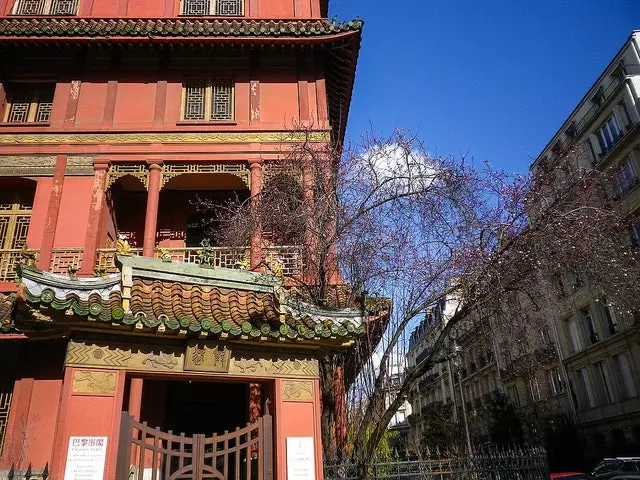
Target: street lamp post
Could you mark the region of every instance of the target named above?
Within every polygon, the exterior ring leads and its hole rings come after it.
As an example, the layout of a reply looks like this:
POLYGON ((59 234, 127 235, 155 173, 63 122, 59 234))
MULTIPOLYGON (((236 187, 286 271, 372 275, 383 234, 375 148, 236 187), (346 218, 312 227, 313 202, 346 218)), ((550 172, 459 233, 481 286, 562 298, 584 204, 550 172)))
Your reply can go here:
POLYGON ((461 366, 460 353, 462 349, 455 342, 452 346, 452 351, 451 355, 453 362, 455 368, 456 368, 458 377, 460 394, 460 401, 462 409, 462 413, 466 439, 468 454, 470 455, 472 452, 472 448, 469 430, 465 403, 464 399, 462 383, 461 366))

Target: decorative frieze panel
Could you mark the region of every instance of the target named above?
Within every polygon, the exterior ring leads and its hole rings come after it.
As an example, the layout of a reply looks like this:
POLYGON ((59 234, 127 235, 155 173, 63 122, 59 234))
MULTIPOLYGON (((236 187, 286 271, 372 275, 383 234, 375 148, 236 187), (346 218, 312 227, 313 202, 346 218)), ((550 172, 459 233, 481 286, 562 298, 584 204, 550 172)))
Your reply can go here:
POLYGON ((0 144, 54 144, 58 143, 67 144, 140 144, 163 143, 167 144, 180 143, 263 143, 302 142, 308 141, 321 142, 330 140, 330 132, 326 131, 313 132, 308 135, 304 132, 296 132, 278 131, 276 132, 181 132, 117 133, 67 133, 53 134, 41 133, 37 134, 29 133, 18 133, 0 134, 0 144))
MULTIPOLYGON (((56 163, 56 156, 50 155, 45 156, 0 156, 0 176, 30 176, 34 177, 53 176, 56 163)), ((95 157, 89 156, 68 156, 65 172, 66 175, 83 176, 92 176, 94 173, 93 162, 95 157)))
POLYGON ((0 176, 53 176, 56 160, 56 156, 0 156, 0 176))
POLYGON ((193 341, 185 347, 162 345, 147 345, 109 344, 105 342, 70 341, 65 362, 66 366, 105 368, 119 370, 157 372, 195 372, 244 377, 319 378, 319 368, 317 359, 267 353, 260 355, 236 349, 231 345, 214 342, 193 341))
POLYGON ((193 341, 188 344, 185 354, 184 365, 184 371, 214 372, 221 373, 225 373, 229 371, 229 367, 231 356, 231 350, 225 346, 202 342, 197 342, 193 341))
POLYGON ((116 372, 111 372, 88 370, 79 370, 73 372, 72 389, 72 393, 102 395, 113 395, 115 392, 117 376, 116 372))
POLYGON ((313 400, 313 382, 304 380, 284 380, 282 383, 282 395, 284 400, 313 400))
POLYGON ((146 188, 148 188, 148 169, 146 164, 134 163, 116 163, 110 165, 107 174, 107 188, 111 187, 117 179, 128 175, 139 179, 146 188))
POLYGON ((163 188, 169 180, 183 174, 198 173, 221 173, 234 175, 238 177, 249 187, 250 183, 250 172, 248 164, 242 163, 236 163, 220 162, 218 163, 171 163, 163 165, 162 186, 163 188))

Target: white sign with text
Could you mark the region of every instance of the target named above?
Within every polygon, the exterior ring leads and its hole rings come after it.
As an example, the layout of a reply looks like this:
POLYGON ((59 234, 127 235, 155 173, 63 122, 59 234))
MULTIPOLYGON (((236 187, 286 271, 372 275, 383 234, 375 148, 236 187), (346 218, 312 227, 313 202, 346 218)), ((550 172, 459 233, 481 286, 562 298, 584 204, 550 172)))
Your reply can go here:
POLYGON ((315 461, 313 437, 286 437, 287 468, 287 480, 315 480, 315 461))
POLYGON ((107 437, 72 436, 69 440, 69 444, 65 471, 64 480, 103 480, 105 465, 107 446, 107 437))

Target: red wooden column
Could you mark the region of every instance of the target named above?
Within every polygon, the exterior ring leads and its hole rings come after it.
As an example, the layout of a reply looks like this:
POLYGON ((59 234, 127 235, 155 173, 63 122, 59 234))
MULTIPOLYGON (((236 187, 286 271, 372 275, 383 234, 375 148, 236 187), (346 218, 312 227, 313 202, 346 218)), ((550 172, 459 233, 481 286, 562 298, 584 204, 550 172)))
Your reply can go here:
POLYGON ((107 176, 107 172, 109 165, 109 160, 96 160, 94 163, 94 179, 90 209, 84 245, 84 250, 81 264, 80 275, 86 276, 90 276, 94 274, 95 262, 99 239, 99 228, 105 203, 105 195, 107 176))
POLYGON ((141 408, 142 404, 143 380, 142 378, 131 378, 130 382, 130 386, 128 408, 128 412, 136 421, 140 421, 141 408))
POLYGON ((158 162, 149 163, 148 188, 145 222, 143 242, 143 256, 149 257, 153 257, 155 245, 157 224, 158 210, 162 170, 162 164, 158 162))
POLYGON ((55 234, 60 207, 64 182, 67 160, 67 156, 58 156, 56 161, 51 192, 48 206, 46 222, 37 264, 38 268, 45 271, 49 271, 54 243, 55 234))
MULTIPOLYGON (((259 159, 249 160, 251 173, 250 192, 252 201, 251 206, 254 211, 260 208, 260 199, 259 195, 262 187, 262 161, 259 159)), ((262 235, 261 226, 257 225, 251 237, 250 254, 250 268, 256 268, 262 261, 262 235)))

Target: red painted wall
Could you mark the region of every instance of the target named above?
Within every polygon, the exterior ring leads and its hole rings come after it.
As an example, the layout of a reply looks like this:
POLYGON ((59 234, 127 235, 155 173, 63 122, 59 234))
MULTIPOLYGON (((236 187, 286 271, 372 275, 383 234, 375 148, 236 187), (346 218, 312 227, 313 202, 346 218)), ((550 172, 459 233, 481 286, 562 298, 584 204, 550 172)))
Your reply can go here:
POLYGON ((53 179, 52 177, 36 178, 37 184, 27 238, 27 244, 30 249, 39 249, 41 246, 46 221, 46 217, 53 179))
POLYGON ((72 436, 107 436, 107 453, 104 480, 114 479, 117 460, 117 442, 119 431, 119 424, 124 388, 125 372, 120 371, 114 372, 116 376, 116 387, 114 392, 110 394, 90 394, 72 393, 73 373, 79 369, 68 367, 65 372, 65 382, 55 440, 56 447, 52 464, 52 478, 62 479, 64 475, 69 439, 72 436))
POLYGON ((127 17, 160 17, 164 16, 165 4, 165 0, 128 0, 127 13, 127 17))
POLYGON ((136 123, 148 123, 147 127, 152 123, 155 107, 156 83, 147 83, 119 82, 117 90, 114 117, 114 127, 118 127, 125 128, 129 125, 136 123))
MULTIPOLYGON (((131 18, 150 17, 176 17, 179 13, 179 0, 113 0, 109 1, 97 0, 80 0, 79 13, 90 17, 127 17, 131 18)), ((257 18, 320 18, 319 0, 245 0, 245 16, 257 18)), ((15 2, 11 0, 0 0, 0 14, 10 15, 15 2)))
POLYGON ((73 177, 69 176, 65 180, 60 208, 60 212, 55 235, 54 248, 81 248, 84 244, 89 214, 89 208, 91 199, 93 183, 93 177, 73 177))
POLYGON ((54 341, 35 344, 24 344, 19 360, 19 364, 7 427, 3 454, 0 460, 0 468, 6 468, 14 464, 17 469, 25 469, 30 463, 34 469, 42 469, 47 464, 51 465, 54 437, 62 389, 62 372, 65 347, 65 342, 54 341))
POLYGON ((261 121, 266 124, 277 125, 285 129, 293 127, 293 120, 297 118, 299 109, 297 77, 294 73, 284 72, 266 73, 261 75, 260 89, 261 111, 261 121))
POLYGON ((274 419, 275 423, 275 441, 276 449, 275 456, 276 460, 274 468, 277 479, 287 479, 286 437, 314 437, 315 460, 316 480, 323 479, 322 470, 322 450, 320 424, 320 417, 321 411, 318 379, 313 381, 314 396, 311 400, 284 400, 282 396, 282 379, 277 379, 275 383, 276 403, 274 419))
POLYGON ((89 124, 97 124, 101 122, 103 118, 104 112, 107 89, 107 83, 95 83, 90 81, 86 82, 82 81, 81 85, 75 122, 77 126, 83 126, 89 124))

